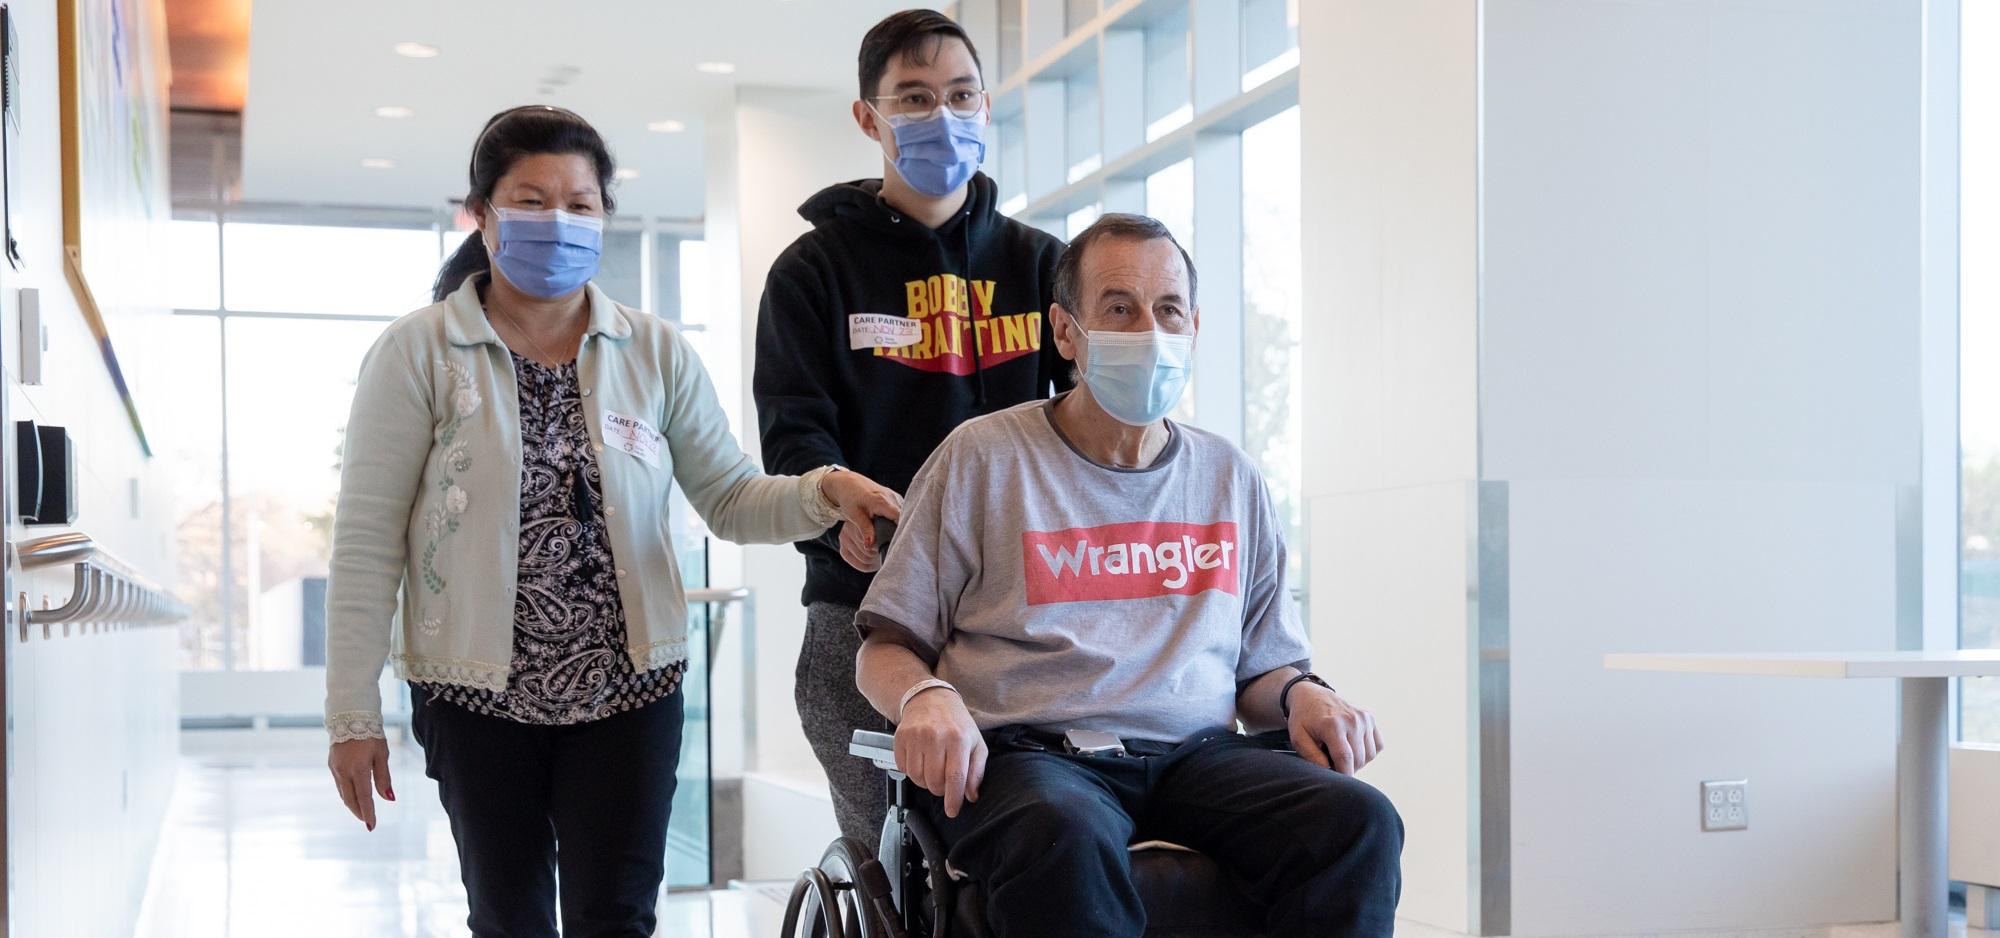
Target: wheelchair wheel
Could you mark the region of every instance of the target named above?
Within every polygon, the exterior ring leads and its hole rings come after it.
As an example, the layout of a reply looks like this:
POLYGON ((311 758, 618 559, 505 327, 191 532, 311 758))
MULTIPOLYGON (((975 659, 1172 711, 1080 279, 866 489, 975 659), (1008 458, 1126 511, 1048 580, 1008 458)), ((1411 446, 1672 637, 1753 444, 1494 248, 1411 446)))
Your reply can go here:
POLYGON ((847 938, 848 934, 840 912, 838 890, 822 870, 815 868, 804 871, 794 885, 783 922, 782 931, 783 938, 847 938))
POLYGON ((830 844, 817 867, 806 870, 795 884, 784 921, 784 938, 902 938, 902 929, 896 926, 894 905, 888 894, 887 880, 866 846, 848 838, 840 838, 830 844))

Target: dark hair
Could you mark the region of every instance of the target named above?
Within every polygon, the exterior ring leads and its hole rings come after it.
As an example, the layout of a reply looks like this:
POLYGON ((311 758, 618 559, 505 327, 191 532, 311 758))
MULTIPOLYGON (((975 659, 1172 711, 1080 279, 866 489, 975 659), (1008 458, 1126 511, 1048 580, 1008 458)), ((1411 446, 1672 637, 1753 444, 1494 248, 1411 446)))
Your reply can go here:
POLYGON ((1163 223, 1148 216, 1124 213, 1109 213, 1100 217, 1081 232, 1066 246, 1059 258, 1055 269, 1053 290, 1055 303, 1060 305, 1080 323, 1082 315, 1078 295, 1081 289, 1081 266, 1084 253, 1093 242, 1106 238, 1123 238, 1144 241, 1163 239, 1173 244, 1180 254, 1188 277, 1188 304, 1192 309, 1196 304, 1197 275, 1191 258, 1163 223))
MULTIPOLYGON (((576 154, 588 158, 594 165, 606 214, 616 210, 612 189, 615 165, 611 152, 598 132, 587 121, 569 110, 545 105, 530 105, 504 110, 488 120, 474 144, 469 169, 469 190, 464 202, 468 210, 489 201, 499 180, 523 157, 546 154, 576 154)), ((490 261, 479 231, 473 231, 441 267, 433 286, 433 302, 444 300, 470 276, 488 271, 490 261)))
POLYGON ((978 53, 968 34, 957 22, 941 13, 931 9, 911 9, 892 14, 874 25, 863 38, 858 55, 860 97, 865 100, 877 94, 880 81, 888 69, 892 58, 900 56, 905 63, 921 67, 928 65, 945 39, 956 39, 963 43, 974 61, 976 69, 980 67, 978 53))

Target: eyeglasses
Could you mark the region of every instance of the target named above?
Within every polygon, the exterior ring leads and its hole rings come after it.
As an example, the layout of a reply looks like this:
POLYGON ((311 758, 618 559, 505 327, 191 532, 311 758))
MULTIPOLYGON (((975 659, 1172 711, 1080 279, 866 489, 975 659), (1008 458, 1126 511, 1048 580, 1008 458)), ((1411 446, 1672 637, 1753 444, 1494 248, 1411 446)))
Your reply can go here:
MULTIPOLYGON (((918 119, 930 117, 940 105, 938 93, 928 88, 911 88, 897 95, 870 97, 885 116, 918 119)), ((960 87, 948 90, 942 103, 957 117, 966 118, 977 116, 985 106, 984 89, 960 87)))

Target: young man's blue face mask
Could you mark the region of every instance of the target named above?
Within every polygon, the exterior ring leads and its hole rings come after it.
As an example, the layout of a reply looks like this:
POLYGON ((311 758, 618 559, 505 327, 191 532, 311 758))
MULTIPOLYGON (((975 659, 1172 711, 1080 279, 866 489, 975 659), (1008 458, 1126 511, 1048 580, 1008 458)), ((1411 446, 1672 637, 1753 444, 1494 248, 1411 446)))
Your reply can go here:
POLYGON ((510 284, 531 296, 547 299, 563 296, 583 286, 597 273, 602 245, 603 218, 555 210, 530 211, 495 206, 491 208, 497 215, 496 234, 492 257, 495 265, 510 284))
POLYGON ((983 110, 970 117, 962 117, 948 107, 941 105, 928 117, 888 116, 876 111, 891 127, 898 153, 894 165, 899 175, 916 191, 935 198, 946 197, 967 183, 983 162, 985 152, 983 110))

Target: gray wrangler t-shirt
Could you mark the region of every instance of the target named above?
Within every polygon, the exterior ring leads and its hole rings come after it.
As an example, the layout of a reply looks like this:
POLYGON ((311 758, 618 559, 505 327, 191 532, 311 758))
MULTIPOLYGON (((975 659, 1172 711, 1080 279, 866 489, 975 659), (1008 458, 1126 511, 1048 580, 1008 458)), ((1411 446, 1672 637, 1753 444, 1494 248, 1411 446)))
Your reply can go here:
POLYGON ((957 689, 982 730, 1021 723, 1050 733, 1073 729, 1103 730, 1128 739, 1179 741, 1205 728, 1233 724, 1238 685, 1287 664, 1305 668, 1311 653, 1286 592, 1286 548, 1263 478, 1245 454, 1214 434, 1171 423, 1171 440, 1152 466, 1130 471, 1088 460, 1055 428, 1052 400, 1024 404, 965 423, 944 441, 913 481, 890 552, 860 608, 860 629, 894 631, 957 689))

